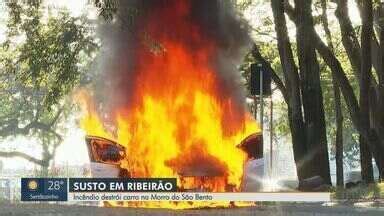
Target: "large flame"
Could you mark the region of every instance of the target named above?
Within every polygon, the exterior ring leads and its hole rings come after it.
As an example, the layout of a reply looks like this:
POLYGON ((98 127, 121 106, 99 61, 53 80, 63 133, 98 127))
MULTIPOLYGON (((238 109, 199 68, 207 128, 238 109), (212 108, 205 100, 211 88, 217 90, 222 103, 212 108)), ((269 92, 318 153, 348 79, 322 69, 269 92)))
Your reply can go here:
MULTIPOLYGON (((243 166, 247 156, 242 150, 236 147, 247 135, 261 131, 243 105, 239 104, 229 88, 218 75, 216 61, 218 49, 215 41, 201 31, 198 25, 189 19, 189 5, 184 1, 175 1, 172 5, 154 11, 140 24, 142 31, 137 33, 141 43, 134 52, 135 54, 133 72, 134 76, 124 82, 131 84, 130 92, 124 92, 130 99, 129 103, 123 106, 115 106, 108 122, 113 122, 112 130, 106 126, 105 121, 98 113, 91 99, 83 94, 82 98, 85 99, 86 114, 81 121, 81 126, 88 135, 100 136, 111 139, 126 147, 126 158, 121 162, 121 167, 129 170, 132 177, 178 177, 178 186, 183 189, 203 188, 214 192, 235 191, 240 190, 243 173, 243 166), (163 31, 164 23, 172 23, 173 32, 163 31)), ((175 204, 162 204, 161 207, 175 207, 175 204)), ((125 68, 120 70, 129 70, 125 68)))

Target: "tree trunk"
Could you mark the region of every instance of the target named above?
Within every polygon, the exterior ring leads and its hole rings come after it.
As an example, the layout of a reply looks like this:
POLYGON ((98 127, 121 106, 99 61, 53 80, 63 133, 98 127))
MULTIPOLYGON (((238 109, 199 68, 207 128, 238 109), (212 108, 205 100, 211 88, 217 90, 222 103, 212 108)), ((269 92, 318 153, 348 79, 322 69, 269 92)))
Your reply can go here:
MULTIPOLYGON (((334 101, 336 120, 336 130, 335 143, 336 175, 336 185, 344 188, 344 180, 343 157, 343 116, 341 104, 340 89, 338 84, 336 75, 333 70, 331 70, 332 76, 332 80, 334 95, 334 101)), ((321 0, 322 14, 322 22, 326 36, 327 42, 329 48, 334 55, 334 47, 333 47, 331 31, 330 32, 327 11, 327 0, 321 0)))
MULTIPOLYGON (((381 61, 379 57, 380 49, 379 43, 377 39, 375 34, 373 34, 373 36, 371 39, 371 46, 372 52, 371 50, 372 63, 373 69, 374 67, 376 72, 382 71, 381 70, 381 66, 380 68, 381 61)), ((377 15, 382 16, 383 12, 382 10, 383 10, 384 3, 380 3, 379 0, 377 0, 375 3, 375 12, 378 12, 381 13, 377 15), (380 10, 381 7, 381 12, 380 10)), ((361 0, 355 0, 355 1, 360 12, 360 14, 363 10, 363 5, 361 0)), ((372 81, 374 82, 375 80, 373 79, 372 81)), ((375 21, 375 17, 374 15, 374 19, 375 21)))
POLYGON ((314 44, 311 38, 313 29, 313 18, 311 13, 312 0, 295 0, 295 9, 297 16, 296 29, 299 65, 301 80, 301 88, 303 103, 305 124, 307 135, 306 139, 307 151, 307 159, 312 161, 310 163, 317 166, 312 169, 312 175, 319 175, 324 179, 326 183, 331 184, 329 165, 328 151, 323 103, 322 92, 320 84, 320 73, 314 44))
MULTIPOLYGON (((314 29, 312 32, 312 38, 313 42, 316 46, 316 48, 326 63, 336 75, 339 86, 345 100, 352 121, 354 126, 365 139, 366 139, 370 149, 378 167, 380 176, 384 176, 384 157, 381 152, 384 152, 384 132, 380 131, 384 131, 383 127, 376 127, 373 129, 364 126, 361 121, 360 109, 357 98, 351 85, 339 61, 329 48, 326 46, 314 29)), ((288 16, 296 23, 298 19, 295 14, 292 7, 288 4, 286 4, 287 12, 288 16)), ((382 106, 380 105, 380 101, 378 101, 378 106, 374 106, 371 108, 379 108, 378 111, 372 113, 376 116, 383 113, 380 107, 384 107, 384 102, 382 99, 382 106)), ((382 122, 382 118, 377 118, 379 120, 382 122)), ((384 125, 383 122, 379 125, 384 125)))
POLYGON ((362 125, 361 120, 360 110, 357 99, 355 95, 352 87, 339 61, 326 45, 325 45, 317 34, 313 34, 313 40, 316 45, 317 49, 323 58, 326 63, 334 72, 337 78, 339 86, 347 105, 351 119, 355 127, 364 138, 366 139, 369 146, 372 151, 374 157, 379 170, 381 176, 383 176, 383 168, 382 164, 384 164, 383 157, 381 152, 384 152, 384 148, 377 132, 371 129, 366 128, 362 125))
POLYGON ((335 87, 338 88, 334 90, 335 98, 336 120, 336 137, 335 141, 336 149, 336 156, 335 154, 336 162, 336 173, 337 183, 336 181, 337 186, 344 187, 344 179, 343 158, 343 118, 341 110, 340 89, 339 91, 338 86, 337 83, 335 87), (339 98, 337 100, 336 97, 337 97, 339 98))
POLYGON ((302 110, 302 104, 300 92, 300 80, 296 65, 295 64, 287 29, 283 3, 281 0, 272 0, 271 4, 273 12, 274 20, 280 59, 286 83, 285 87, 286 87, 287 96, 288 114, 289 123, 291 131, 294 156, 297 174, 299 181, 312 176, 312 169, 310 161, 306 160, 307 154, 306 135, 302 110))
POLYGON ((354 29, 351 21, 349 15, 348 0, 336 0, 337 6, 335 13, 339 23, 342 37, 342 43, 345 49, 350 63, 351 63, 355 76, 359 78, 360 74, 361 64, 360 55, 361 57, 361 52, 359 43, 358 38, 354 29))
POLYGON ((377 71, 381 71, 378 76, 379 78, 379 85, 384 86, 384 23, 380 31, 380 48, 381 46, 379 57, 380 55, 380 63, 379 65, 380 67, 382 69, 377 71))
MULTIPOLYGON (((340 89, 343 95, 345 101, 354 126, 359 132, 363 136, 366 138, 371 149, 377 165, 381 176, 384 176, 384 170, 382 164, 384 164, 384 158, 381 152, 384 152, 384 148, 377 131, 372 130, 364 127, 361 123, 360 109, 358 103, 358 101, 351 85, 340 63, 336 57, 331 51, 323 42, 319 36, 314 32, 312 39, 315 44, 316 44, 316 48, 328 66, 329 66, 336 76, 340 89)), ((383 112, 380 110, 381 114, 383 112)))
POLYGON ((342 187, 344 187, 344 179, 343 158, 343 116, 342 112, 341 101, 339 85, 338 85, 336 76, 333 71, 332 74, 332 80, 334 93, 334 97, 336 121, 336 128, 335 147, 336 154, 335 152, 336 166, 336 185, 342 187))
POLYGON ((372 159, 372 155, 365 140, 362 136, 359 137, 360 149, 360 154, 361 170, 361 174, 362 180, 366 183, 370 183, 374 181, 373 174, 372 159))
POLYGON ((384 86, 384 6, 384 2, 383 5, 383 16, 381 19, 383 19, 383 20, 381 20, 382 24, 380 26, 380 46, 380 52, 378 56, 380 57, 379 64, 379 68, 381 68, 376 70, 380 73, 378 73, 379 83, 380 86, 384 86))
MULTIPOLYGON (((382 110, 384 110, 384 1, 376 8, 376 23, 378 27, 379 39, 379 44, 376 43, 379 51, 377 56, 378 56, 377 66, 375 67, 378 77, 378 86, 376 87, 375 96, 375 104, 370 109, 377 109, 371 112, 374 114, 372 124, 375 129, 377 134, 381 134, 382 136, 381 140, 383 145, 384 141, 384 114, 382 110)), ((380 179, 384 179, 384 171, 380 173, 380 179)), ((372 103, 374 100, 371 100, 372 103)))
POLYGON ((47 165, 43 165, 45 166, 41 166, 40 176, 43 177, 49 177, 49 166, 47 165))
MULTIPOLYGON (((362 21, 361 44, 361 48, 362 52, 361 59, 360 91, 360 108, 361 124, 366 128, 370 128, 370 118, 369 97, 369 93, 370 87, 372 66, 371 53, 371 39, 373 35, 373 31, 372 0, 366 0, 362 2, 362 21)), ((368 146, 367 141, 364 137, 360 137, 360 151, 362 174, 362 179, 368 183, 373 181, 372 169, 372 165, 370 149, 368 146)))

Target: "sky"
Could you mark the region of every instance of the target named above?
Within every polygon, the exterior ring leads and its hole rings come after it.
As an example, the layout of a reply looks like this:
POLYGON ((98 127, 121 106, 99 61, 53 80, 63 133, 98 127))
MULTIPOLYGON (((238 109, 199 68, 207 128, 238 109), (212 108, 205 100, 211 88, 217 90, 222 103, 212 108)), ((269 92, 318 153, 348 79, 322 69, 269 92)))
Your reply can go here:
MULTIPOLYGON (((77 127, 75 123, 72 121, 69 126, 71 128, 65 138, 63 144, 58 147, 55 160, 55 164, 67 165, 81 165, 89 162, 88 155, 84 139, 85 133, 77 127)), ((48 7, 55 8, 67 8, 73 16, 80 16, 86 11, 90 17, 96 17, 97 15, 96 10, 91 6, 87 4, 90 0, 46 0, 48 7)), ((260 4, 259 1, 255 1, 255 4, 246 11, 244 15, 252 25, 260 26, 263 19, 268 17, 272 18, 272 13, 270 9, 270 5, 260 4)), ((34 141, 26 138, 18 138, 12 141, 0 141, 0 146, 23 146, 22 150, 30 152, 37 157, 39 157, 40 151, 33 147, 34 141)), ((4 162, 4 167, 9 169, 18 168, 32 168, 33 165, 21 159, 4 159, 0 158, 0 160, 4 162)), ((4 36, 6 17, 6 7, 3 0, 0 0, 0 42, 4 40, 4 36)), ((354 23, 359 23, 359 13, 353 1, 350 1, 350 12, 351 18, 354 23)), ((293 33, 295 28, 291 27, 293 33)))

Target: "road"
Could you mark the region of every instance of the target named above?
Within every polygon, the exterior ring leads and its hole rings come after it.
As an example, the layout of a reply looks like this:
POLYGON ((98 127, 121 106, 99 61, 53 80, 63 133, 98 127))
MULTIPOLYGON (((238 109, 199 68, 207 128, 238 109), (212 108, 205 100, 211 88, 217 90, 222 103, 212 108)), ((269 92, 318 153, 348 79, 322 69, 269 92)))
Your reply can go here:
POLYGON ((316 216, 333 215, 343 215, 345 216, 362 215, 366 216, 371 215, 384 215, 384 207, 357 207, 353 205, 347 205, 325 206, 321 204, 289 204, 261 205, 252 207, 234 208, 206 209, 182 210, 156 209, 128 208, 108 208, 89 206, 52 205, 48 204, 0 204, 0 216, 51 216, 56 215, 63 216, 72 215, 103 216, 113 216, 148 215, 162 215, 186 215, 190 216, 205 215, 255 215, 259 216, 272 215, 276 216, 283 215, 301 216, 308 215, 316 216))

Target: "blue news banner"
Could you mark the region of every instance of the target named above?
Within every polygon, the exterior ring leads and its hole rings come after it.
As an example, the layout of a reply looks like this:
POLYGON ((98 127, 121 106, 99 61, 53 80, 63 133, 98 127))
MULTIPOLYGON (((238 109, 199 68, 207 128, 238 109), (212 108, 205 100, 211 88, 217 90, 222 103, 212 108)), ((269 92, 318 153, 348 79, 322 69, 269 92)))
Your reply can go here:
POLYGON ((85 192, 176 192, 177 190, 176 178, 21 178, 21 201, 68 201, 68 193, 85 192))

